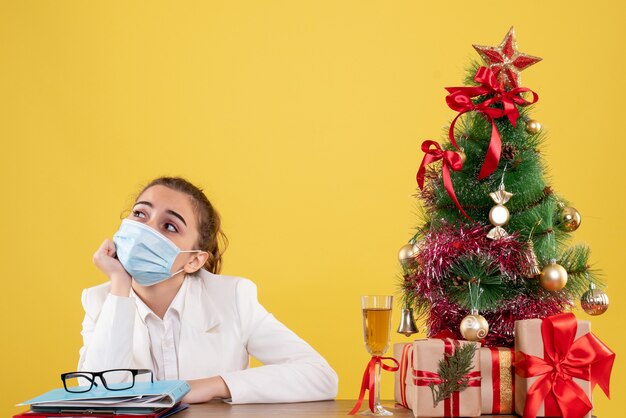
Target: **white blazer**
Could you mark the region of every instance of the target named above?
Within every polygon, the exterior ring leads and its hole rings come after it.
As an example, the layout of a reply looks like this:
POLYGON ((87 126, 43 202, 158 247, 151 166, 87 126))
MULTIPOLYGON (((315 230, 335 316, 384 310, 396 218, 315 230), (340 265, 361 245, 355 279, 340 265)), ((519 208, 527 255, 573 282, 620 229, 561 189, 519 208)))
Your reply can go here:
MULTIPOLYGON (((187 277, 188 286, 180 319, 181 323, 178 352, 179 379, 187 380, 220 375, 230 390, 232 403, 298 402, 333 399, 337 394, 338 376, 319 353, 280 322, 258 302, 256 287, 249 279, 217 275, 202 269, 187 277), (263 363, 261 367, 249 368, 249 354, 263 363)), ((153 369, 148 329, 138 313, 134 297, 125 298, 109 295, 110 282, 83 290, 82 299, 85 315, 82 327, 83 344, 77 370, 97 371, 115 368, 140 368, 153 369)))

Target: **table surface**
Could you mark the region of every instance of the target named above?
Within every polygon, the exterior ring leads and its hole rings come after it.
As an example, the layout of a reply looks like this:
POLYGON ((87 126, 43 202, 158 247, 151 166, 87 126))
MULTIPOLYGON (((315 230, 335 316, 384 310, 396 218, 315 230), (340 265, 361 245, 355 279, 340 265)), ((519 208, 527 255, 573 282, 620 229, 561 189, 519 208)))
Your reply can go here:
MULTIPOLYGON (((346 418, 348 413, 354 406, 356 400, 336 400, 329 401, 283 404, 254 404, 232 405, 218 401, 213 401, 208 403, 191 405, 188 409, 177 414, 172 418, 193 418, 218 416, 255 417, 312 417, 339 417, 346 418)), ((394 401, 382 401, 383 406, 392 411, 395 417, 413 417, 411 411, 404 408, 394 408, 394 401)), ((490 418, 511 418, 511 415, 491 415, 490 418)), ((361 411, 367 407, 367 402, 364 402, 361 411)), ((361 416, 357 414, 355 418, 361 416)))

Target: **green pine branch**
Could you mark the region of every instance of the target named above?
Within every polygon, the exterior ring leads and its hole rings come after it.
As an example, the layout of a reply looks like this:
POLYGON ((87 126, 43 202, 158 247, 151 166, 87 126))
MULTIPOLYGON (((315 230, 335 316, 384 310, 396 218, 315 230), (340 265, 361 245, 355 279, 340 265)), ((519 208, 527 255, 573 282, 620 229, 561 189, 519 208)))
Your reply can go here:
POLYGON ((449 276, 445 285, 445 291, 454 302, 466 310, 476 309, 482 312, 497 309, 502 301, 515 297, 520 291, 520 286, 500 274, 497 264, 489 258, 481 254, 472 254, 459 257, 449 270, 449 276), (472 296, 469 285, 476 288, 475 293, 480 297, 472 296))
POLYGON ((557 262, 568 272, 568 280, 565 290, 572 298, 577 297, 589 289, 589 284, 593 283, 599 288, 604 288, 606 284, 599 278, 599 272, 589 266, 590 248, 586 245, 578 244, 564 250, 557 262))
POLYGON ((440 402, 450 397, 455 392, 460 392, 466 389, 469 383, 469 379, 467 375, 471 372, 474 358, 477 348, 475 343, 469 343, 461 346, 459 342, 455 341, 454 354, 444 354, 444 358, 438 362, 438 373, 442 382, 436 385, 432 383, 429 384, 433 397, 433 407, 437 407, 440 402))

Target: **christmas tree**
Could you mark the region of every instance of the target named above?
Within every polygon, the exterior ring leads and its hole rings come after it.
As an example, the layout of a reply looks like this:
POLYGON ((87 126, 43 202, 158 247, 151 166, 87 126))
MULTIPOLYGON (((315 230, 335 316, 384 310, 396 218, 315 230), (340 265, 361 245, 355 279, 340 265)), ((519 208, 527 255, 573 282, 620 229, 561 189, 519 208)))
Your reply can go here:
POLYGON ((422 201, 423 222, 408 244, 400 249, 400 259, 403 269, 402 287, 405 306, 415 309, 417 315, 425 319, 429 336, 451 331, 458 338, 481 340, 492 346, 512 346, 514 320, 541 318, 571 309, 579 297, 586 312, 597 314, 605 311, 609 303, 597 273, 589 265, 590 250, 585 244, 569 245, 571 234, 581 223, 580 214, 549 185, 540 148, 546 138, 539 122, 530 118, 531 107, 539 98, 535 92, 521 85, 520 72, 542 59, 518 52, 513 27, 497 47, 473 46, 485 62, 472 64, 464 87, 447 88, 446 102, 457 114, 450 124, 447 140, 442 144, 428 140, 422 143, 424 156, 417 175, 418 197, 422 201))

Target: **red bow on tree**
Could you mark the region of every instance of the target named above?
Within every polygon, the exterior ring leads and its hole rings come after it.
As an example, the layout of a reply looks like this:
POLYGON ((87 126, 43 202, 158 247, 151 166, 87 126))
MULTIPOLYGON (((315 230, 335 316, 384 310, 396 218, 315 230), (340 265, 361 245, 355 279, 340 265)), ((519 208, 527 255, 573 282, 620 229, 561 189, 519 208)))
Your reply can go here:
POLYGON ((442 173, 445 188, 457 207, 464 216, 470 219, 461 206, 455 194, 450 174, 450 170, 459 171, 462 169, 463 163, 460 155, 456 152, 452 151, 442 150, 440 144, 435 141, 427 140, 422 143, 421 149, 425 153, 416 177, 417 182, 421 190, 423 190, 425 176, 426 166, 437 161, 442 160, 442 173), (430 146, 434 146, 433 150, 430 146))
POLYGON ((492 174, 498 166, 502 146, 499 132, 495 123, 495 119, 506 116, 514 127, 519 116, 519 111, 516 106, 525 106, 538 102, 538 95, 528 88, 518 87, 506 91, 504 85, 498 82, 492 70, 486 67, 480 67, 477 71, 474 80, 481 85, 472 87, 449 87, 445 89, 450 93, 446 98, 446 102, 451 109, 460 112, 454 119, 449 128, 449 139, 454 146, 459 149, 454 136, 454 127, 460 116, 470 111, 477 111, 483 114, 492 126, 491 138, 487 153, 479 174, 479 180, 492 174), (471 99, 484 95, 493 96, 480 103, 476 104, 471 99), (525 92, 533 93, 533 101, 527 101, 520 95, 525 92), (501 102, 502 108, 489 106, 501 102))
POLYGON ((592 409, 592 405, 586 394, 571 378, 577 378, 590 381, 592 390, 597 383, 609 398, 610 373, 616 355, 594 335, 589 333, 574 341, 577 329, 577 322, 575 316, 569 312, 545 318, 542 323, 542 335, 544 347, 544 359, 520 352, 516 353, 515 371, 518 375, 525 378, 539 377, 528 389, 523 418, 534 418, 542 402, 545 402, 545 416, 561 416, 567 418, 582 417, 592 409))

